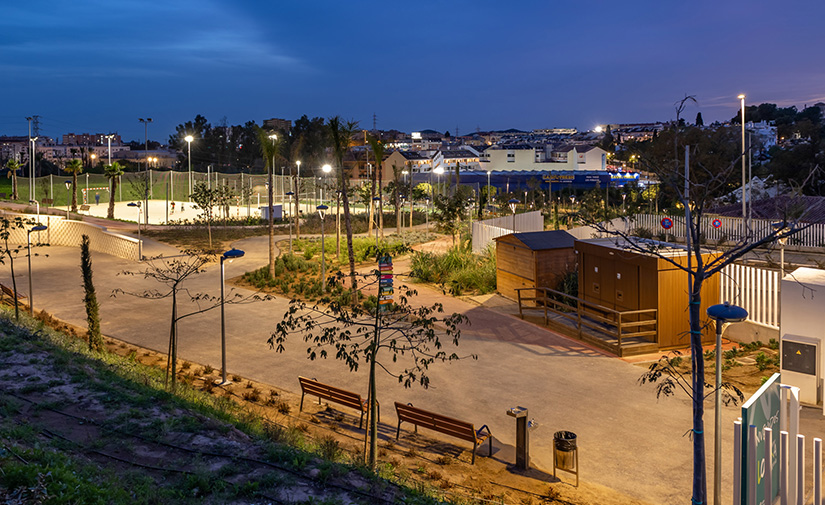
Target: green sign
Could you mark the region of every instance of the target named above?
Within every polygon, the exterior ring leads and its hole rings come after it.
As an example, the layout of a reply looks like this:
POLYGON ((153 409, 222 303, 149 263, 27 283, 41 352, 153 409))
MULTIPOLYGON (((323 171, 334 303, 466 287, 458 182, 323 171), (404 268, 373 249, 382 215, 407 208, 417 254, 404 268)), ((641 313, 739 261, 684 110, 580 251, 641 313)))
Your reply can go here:
POLYGON ((756 497, 755 504, 760 505, 771 505, 779 493, 779 473, 778 460, 779 450, 780 390, 780 373, 775 373, 742 407, 741 483, 741 504, 745 505, 749 504, 748 495, 750 486, 748 478, 750 474, 748 466, 749 454, 749 426, 756 426, 756 454, 757 470, 756 497), (765 428, 769 428, 773 431, 771 452, 772 467, 771 471, 772 481, 771 489, 774 496, 766 500, 764 487, 765 467, 765 428))

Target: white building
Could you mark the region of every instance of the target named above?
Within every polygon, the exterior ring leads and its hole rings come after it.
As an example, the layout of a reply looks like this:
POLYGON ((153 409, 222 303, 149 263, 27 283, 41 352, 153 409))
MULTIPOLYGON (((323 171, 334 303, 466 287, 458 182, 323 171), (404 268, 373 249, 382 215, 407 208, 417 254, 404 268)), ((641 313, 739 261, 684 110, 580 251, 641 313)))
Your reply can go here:
POLYGON ((606 151, 594 146, 568 146, 557 148, 550 146, 539 146, 535 147, 528 144, 516 144, 518 145, 492 146, 483 152, 480 159, 480 168, 485 171, 537 171, 560 170, 585 171, 606 171, 606 151))

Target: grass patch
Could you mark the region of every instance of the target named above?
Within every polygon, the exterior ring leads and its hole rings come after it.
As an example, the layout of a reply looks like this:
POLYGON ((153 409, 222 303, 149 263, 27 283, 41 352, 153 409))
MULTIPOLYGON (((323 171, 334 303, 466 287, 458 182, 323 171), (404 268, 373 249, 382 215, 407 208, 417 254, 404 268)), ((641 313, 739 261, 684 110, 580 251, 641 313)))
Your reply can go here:
POLYGON ((490 247, 481 255, 474 254, 468 246, 457 246, 450 249, 444 254, 421 252, 414 253, 411 264, 411 276, 423 282, 428 282, 444 286, 451 294, 460 295, 465 293, 484 294, 496 291, 496 263, 494 250, 490 247))

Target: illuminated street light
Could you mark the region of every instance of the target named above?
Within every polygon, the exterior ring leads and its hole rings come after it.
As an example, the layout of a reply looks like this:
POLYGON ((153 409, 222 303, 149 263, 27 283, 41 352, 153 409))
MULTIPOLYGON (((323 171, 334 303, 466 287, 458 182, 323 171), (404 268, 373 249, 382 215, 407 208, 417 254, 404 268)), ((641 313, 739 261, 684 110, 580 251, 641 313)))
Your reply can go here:
POLYGON ((229 260, 229 262, 237 258, 243 257, 245 253, 241 250, 234 248, 223 253, 220 259, 221 283, 221 343, 222 365, 222 379, 219 385, 224 385, 228 383, 227 378, 226 355, 225 328, 225 313, 224 309, 225 301, 225 269, 224 264, 225 260, 229 260))
POLYGON ((515 220, 516 212, 516 206, 521 202, 517 199, 513 198, 508 201, 508 203, 510 208, 512 212, 513 218, 513 233, 517 232, 516 231, 516 218, 515 220))
POLYGON ((317 210, 321 220, 321 246, 322 260, 321 271, 322 295, 325 291, 325 245, 324 222, 325 213, 330 208, 324 204, 316 206, 316 210, 317 210))
POLYGON ((70 214, 69 216, 71 202, 70 191, 72 185, 72 181, 67 179, 64 183, 67 190, 67 219, 70 219, 70 214))
POLYGON ((191 135, 187 135, 184 139, 188 144, 188 168, 189 190, 189 201, 191 201, 192 187, 192 176, 191 153, 191 143, 195 138, 191 135))
POLYGON ((39 232, 47 229, 47 226, 43 225, 37 225, 27 231, 28 262, 29 292, 29 311, 31 316, 33 316, 33 300, 32 277, 32 273, 31 258, 32 254, 31 237, 31 233, 34 231, 39 232))

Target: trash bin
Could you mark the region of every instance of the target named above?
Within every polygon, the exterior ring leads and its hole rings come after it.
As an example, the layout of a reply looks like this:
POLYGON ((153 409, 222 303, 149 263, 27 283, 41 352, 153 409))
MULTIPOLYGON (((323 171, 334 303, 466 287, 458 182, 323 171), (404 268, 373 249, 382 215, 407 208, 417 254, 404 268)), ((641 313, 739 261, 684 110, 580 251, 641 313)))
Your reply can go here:
POLYGON ((575 452, 577 445, 576 441, 577 437, 575 433, 567 431, 559 431, 554 434, 554 450, 555 467, 565 470, 571 471, 575 469, 575 452))

